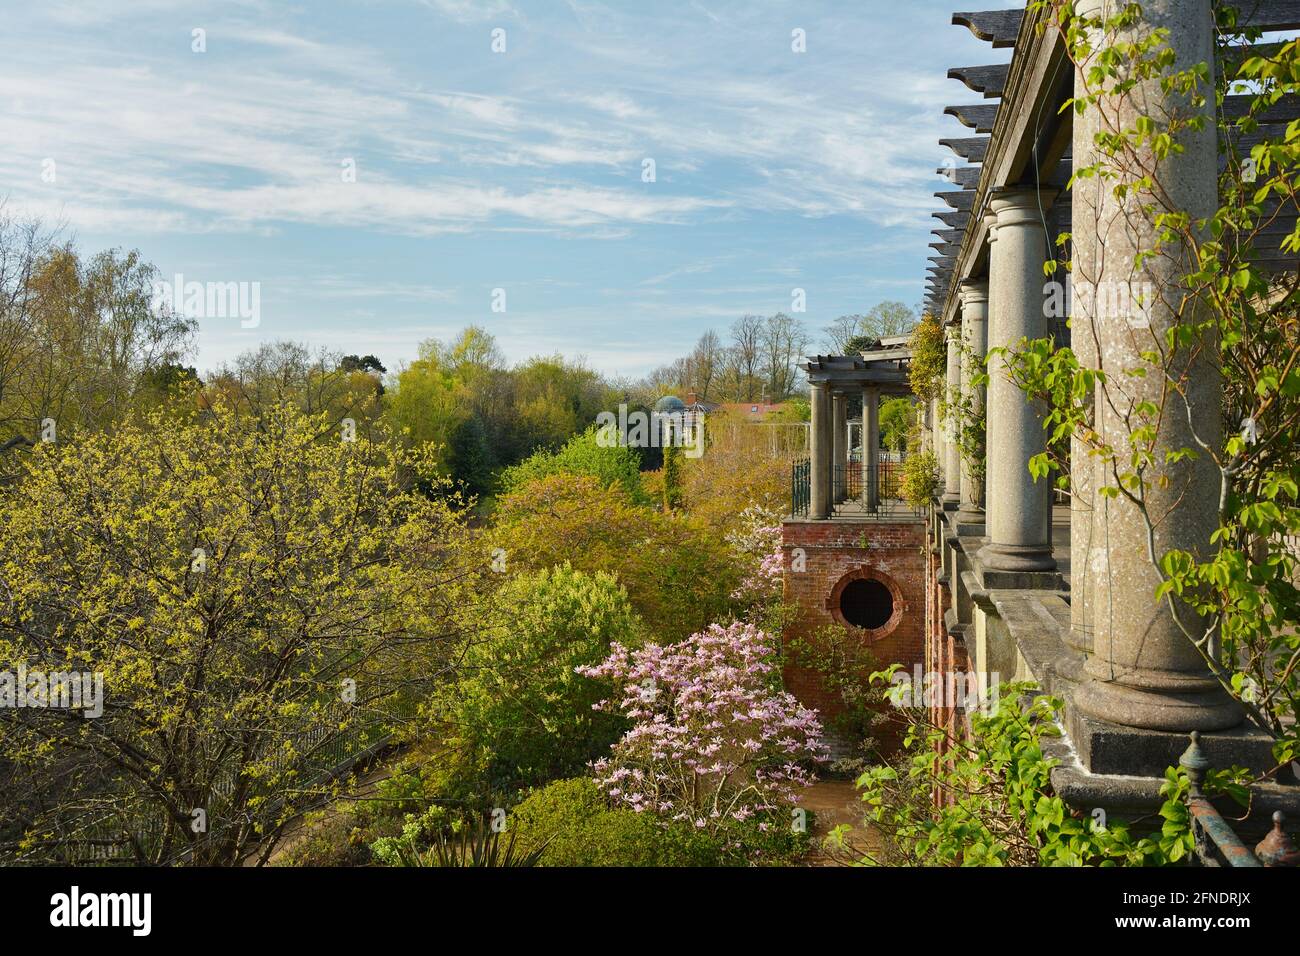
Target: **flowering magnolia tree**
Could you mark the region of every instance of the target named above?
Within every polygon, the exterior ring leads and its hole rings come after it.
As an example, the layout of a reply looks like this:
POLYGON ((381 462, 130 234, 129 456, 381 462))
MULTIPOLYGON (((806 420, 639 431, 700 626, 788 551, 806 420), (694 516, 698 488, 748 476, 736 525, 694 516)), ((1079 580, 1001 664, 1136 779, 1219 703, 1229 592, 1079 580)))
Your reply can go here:
POLYGON ((747 564, 745 578, 732 594, 732 598, 750 605, 768 603, 780 597, 784 565, 780 520, 773 511, 756 507, 748 507, 741 514, 742 528, 727 537, 728 544, 745 559, 747 564))
POLYGON ((712 835, 719 835, 727 826, 757 819, 757 827, 765 833, 772 825, 767 818, 790 812, 803 790, 815 779, 811 767, 828 758, 816 712, 801 706, 791 694, 774 690, 775 642, 771 636, 750 624, 734 623, 725 627, 716 624, 675 645, 650 645, 634 651, 615 644, 608 659, 599 665, 577 668, 585 676, 613 680, 618 697, 595 706, 624 713, 635 724, 613 748, 611 756, 594 764, 597 781, 614 802, 673 821, 687 822, 712 835))

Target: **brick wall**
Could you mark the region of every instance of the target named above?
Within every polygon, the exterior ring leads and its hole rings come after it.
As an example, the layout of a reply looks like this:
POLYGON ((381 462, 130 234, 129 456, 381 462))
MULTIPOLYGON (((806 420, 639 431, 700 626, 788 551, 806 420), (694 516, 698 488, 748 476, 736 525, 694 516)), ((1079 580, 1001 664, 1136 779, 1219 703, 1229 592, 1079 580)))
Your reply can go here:
MULTIPOLYGON (((869 576, 883 581, 894 594, 895 615, 888 624, 874 632, 853 628, 853 635, 864 643, 881 666, 900 662, 909 672, 916 663, 924 664, 927 602, 926 586, 925 524, 918 520, 856 522, 839 518, 832 521, 786 521, 781 528, 785 564, 784 587, 786 600, 800 609, 784 635, 787 640, 796 635, 808 642, 826 625, 844 626, 832 606, 836 587, 848 577, 869 576)), ((804 704, 818 709, 826 718, 842 711, 836 692, 826 687, 818 673, 788 662, 785 674, 786 687, 804 704)), ((890 723, 875 733, 883 749, 892 751, 900 741, 898 725, 890 723)), ((832 750, 843 752, 845 742, 832 740, 832 750)))

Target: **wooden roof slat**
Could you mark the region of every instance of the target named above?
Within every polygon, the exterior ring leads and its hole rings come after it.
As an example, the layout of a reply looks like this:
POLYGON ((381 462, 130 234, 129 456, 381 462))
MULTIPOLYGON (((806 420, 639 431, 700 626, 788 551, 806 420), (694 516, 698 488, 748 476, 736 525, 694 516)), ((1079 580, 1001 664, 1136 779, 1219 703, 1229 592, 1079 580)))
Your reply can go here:
POLYGON ((990 139, 987 135, 982 137, 956 138, 946 138, 939 141, 940 145, 947 147, 968 162, 979 163, 986 157, 990 139))
POLYGON ((994 48, 1005 48, 1014 47, 1024 13, 1024 9, 1013 9, 978 12, 957 12, 952 15, 952 24, 967 27, 974 36, 981 40, 991 43, 994 48))
MULTIPOLYGON (((1279 101, 1266 107, 1254 115, 1254 119, 1261 124, 1281 124, 1288 123, 1300 117, 1300 95, 1284 95, 1279 101)), ((1249 115, 1251 107, 1257 98, 1255 94, 1235 94, 1224 97, 1223 116, 1231 121, 1249 115)))
POLYGON ((963 211, 946 211, 944 212, 933 212, 932 216, 940 220, 950 227, 959 229, 964 227, 969 220, 970 216, 969 212, 963 211))
POLYGON ((952 208, 960 210, 969 210, 973 207, 974 199, 974 190, 946 190, 933 193, 935 197, 940 198, 952 208))
POLYGON ((959 80, 975 92, 982 93, 985 98, 995 98, 1003 96, 1009 71, 1009 64, 993 64, 980 66, 956 67, 949 69, 947 74, 948 78, 959 80))
POLYGON ((978 166, 955 167, 951 166, 941 166, 936 169, 936 173, 946 179, 954 185, 964 189, 973 189, 977 186, 982 169, 978 166))
POLYGON ((944 114, 953 116, 963 125, 974 130, 978 133, 991 133, 1000 104, 968 104, 966 105, 952 105, 945 107, 944 114))
POLYGON ((1232 4, 1239 12, 1238 29, 1247 26, 1264 31, 1276 31, 1300 29, 1300 0, 1237 0, 1232 4))
POLYGON ((1268 41, 1250 44, 1232 44, 1222 50, 1222 57, 1225 62, 1238 66, 1248 58, 1257 56, 1269 59, 1275 59, 1286 43, 1279 41, 1268 41))

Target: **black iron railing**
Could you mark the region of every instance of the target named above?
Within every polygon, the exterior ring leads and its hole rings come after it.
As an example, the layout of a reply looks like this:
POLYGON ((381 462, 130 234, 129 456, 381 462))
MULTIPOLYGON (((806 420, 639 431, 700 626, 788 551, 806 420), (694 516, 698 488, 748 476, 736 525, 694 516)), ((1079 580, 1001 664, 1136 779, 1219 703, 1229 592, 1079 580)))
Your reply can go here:
POLYGON ((810 460, 806 457, 792 462, 791 481, 791 516, 805 516, 809 513, 811 490, 811 477, 810 460))
MULTIPOLYGON (((844 502, 861 502, 865 513, 882 514, 899 512, 904 455, 896 458, 882 451, 874 474, 859 460, 833 466, 833 504, 844 502), (867 484, 874 481, 876 494, 869 494, 867 484), (868 507, 868 502, 873 502, 875 507, 868 507)), ((811 467, 808 457, 793 461, 791 468, 791 516, 807 516, 810 512, 811 488, 811 467)))
POLYGON ((838 500, 860 499, 863 494, 863 467, 861 462, 851 461, 845 464, 835 466, 835 488, 838 500))

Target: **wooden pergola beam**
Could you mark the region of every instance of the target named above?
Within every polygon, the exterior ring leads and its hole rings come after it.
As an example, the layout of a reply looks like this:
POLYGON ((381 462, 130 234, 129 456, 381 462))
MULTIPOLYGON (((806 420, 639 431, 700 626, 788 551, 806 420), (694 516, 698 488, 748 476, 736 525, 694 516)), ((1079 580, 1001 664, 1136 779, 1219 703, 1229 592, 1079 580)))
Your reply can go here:
POLYGON ((957 12, 952 15, 952 24, 967 27, 974 36, 981 40, 991 43, 994 48, 1008 48, 1014 46, 1024 13, 1023 9, 974 12, 957 12))
POLYGON ((946 138, 939 141, 940 145, 946 146, 959 156, 968 162, 981 164, 986 156, 989 144, 989 137, 970 137, 968 138, 946 138))
POLYGON ((1004 92, 1010 68, 1010 64, 993 64, 978 66, 955 67, 948 70, 947 77, 958 80, 975 92, 983 94, 985 98, 1000 98, 1004 92))
POLYGON ((962 125, 974 129, 978 134, 991 133, 999 107, 998 104, 968 104, 966 105, 952 105, 945 107, 944 114, 954 116, 962 125))

